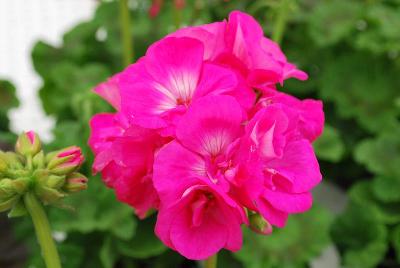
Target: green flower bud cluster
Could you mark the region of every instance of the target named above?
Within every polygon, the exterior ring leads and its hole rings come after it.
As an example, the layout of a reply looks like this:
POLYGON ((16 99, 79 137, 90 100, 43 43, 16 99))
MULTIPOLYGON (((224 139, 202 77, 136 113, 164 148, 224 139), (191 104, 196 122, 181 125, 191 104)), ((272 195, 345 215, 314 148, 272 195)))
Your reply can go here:
POLYGON ((53 204, 59 202, 66 196, 73 193, 78 192, 87 188, 87 178, 83 175, 77 172, 84 160, 80 147, 73 146, 57 151, 45 154, 42 148, 40 140, 36 133, 30 131, 20 135, 16 143, 15 152, 6 152, 0 151, 0 212, 11 210, 8 216, 19 216, 26 213, 23 201, 23 196, 28 192, 34 193, 41 202, 45 204, 53 204))

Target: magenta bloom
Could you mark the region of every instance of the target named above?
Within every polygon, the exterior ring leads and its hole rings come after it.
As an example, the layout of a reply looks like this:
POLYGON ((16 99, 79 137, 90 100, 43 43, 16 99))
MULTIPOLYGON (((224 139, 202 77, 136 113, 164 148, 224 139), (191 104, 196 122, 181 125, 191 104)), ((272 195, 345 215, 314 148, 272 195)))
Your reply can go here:
POLYGON ((294 64, 289 63, 277 44, 271 40, 263 36, 263 31, 261 27, 254 18, 240 11, 235 11, 230 14, 228 21, 219 22, 205 25, 185 28, 178 31, 169 36, 181 37, 186 36, 199 40, 204 44, 205 48, 204 60, 206 60, 226 66, 240 73, 251 87, 259 89, 270 88, 275 89, 276 83, 281 83, 285 80, 292 77, 302 80, 307 80, 307 74, 297 69, 294 64))
POLYGON ((168 37, 157 42, 150 47, 145 57, 129 67, 120 75, 121 98, 122 112, 134 117, 134 122, 146 128, 163 129, 165 135, 174 135, 174 127, 193 101, 208 95, 233 95, 243 107, 250 108, 254 101, 255 95, 250 88, 240 87, 237 75, 228 69, 221 66, 203 61, 204 53, 204 45, 198 40, 186 37, 182 38, 168 37))
POLYGON ((127 125, 126 120, 121 114, 98 114, 92 118, 91 122, 92 134, 89 140, 89 144, 96 156, 93 166, 94 173, 101 172, 103 179, 108 186, 114 188, 118 199, 123 202, 127 203, 134 207, 137 214, 141 218, 145 217, 149 209, 158 207, 158 196, 153 186, 152 179, 154 153, 164 142, 155 131, 132 125, 127 125))
POLYGON ((92 131, 89 144, 95 155, 93 167, 94 172, 100 172, 106 185, 114 189, 119 200, 132 206, 140 218, 145 217, 150 209, 158 210, 155 233, 166 245, 188 258, 197 260, 208 258, 223 248, 233 251, 240 250, 242 243, 242 224, 246 225, 263 234, 269 234, 275 227, 284 228, 289 214, 306 212, 312 205, 311 190, 323 179, 311 143, 322 133, 324 121, 322 102, 315 100, 301 100, 276 90, 276 85, 291 77, 303 80, 307 79, 307 75, 288 62, 278 45, 265 37, 259 24, 249 15, 236 11, 231 13, 228 20, 179 30, 151 45, 143 57, 120 73, 95 88, 95 92, 109 102, 117 111, 112 114, 98 114, 93 117, 90 124, 92 131), (251 219, 256 219, 265 226, 259 230, 251 219))

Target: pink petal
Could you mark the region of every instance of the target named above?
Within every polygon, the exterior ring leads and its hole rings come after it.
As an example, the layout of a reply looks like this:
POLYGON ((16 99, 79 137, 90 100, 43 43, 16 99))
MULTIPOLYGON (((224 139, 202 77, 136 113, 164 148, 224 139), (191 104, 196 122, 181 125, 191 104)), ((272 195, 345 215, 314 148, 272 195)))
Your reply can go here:
POLYGON ((218 22, 197 26, 191 27, 187 27, 179 30, 169 35, 173 37, 188 37, 196 39, 202 42, 204 46, 205 51, 204 52, 204 60, 213 60, 224 48, 224 34, 226 26, 226 21, 218 22))
POLYGON ((109 78, 107 82, 104 82, 95 87, 94 91, 103 98, 111 104, 116 110, 120 110, 121 102, 120 89, 119 80, 120 74, 117 74, 110 78, 109 78))
POLYGON ((311 193, 307 192, 306 193, 294 194, 277 191, 273 191, 269 189, 265 189, 263 194, 263 198, 269 202, 275 209, 285 212, 290 213, 299 213, 304 212, 310 209, 312 205, 312 197, 311 193))
POLYGON ((297 122, 299 130, 302 136, 306 138, 312 142, 322 133, 324 124, 324 118, 323 105, 321 101, 317 100, 308 99, 304 100, 300 100, 290 95, 281 92, 266 90, 264 93, 265 98, 259 102, 258 106, 263 105, 263 102, 267 103, 271 103, 282 104, 288 107, 287 112, 294 114, 298 117, 298 122, 297 122))
POLYGON ((257 206, 261 215, 271 224, 280 228, 283 228, 286 224, 288 217, 288 213, 278 210, 271 206, 271 204, 267 201, 261 198, 261 199, 257 200, 256 206, 257 206))
POLYGON ((147 128, 158 128, 167 126, 167 122, 163 118, 163 113, 175 109, 177 105, 175 97, 170 92, 157 82, 150 75, 145 68, 144 59, 143 59, 138 62, 130 66, 121 73, 120 81, 121 87, 121 96, 122 102, 121 107, 123 112, 135 118, 135 123, 147 128))
POLYGON ((177 127, 177 136, 179 141, 188 148, 203 155, 215 156, 224 151, 230 143, 237 138, 241 130, 241 123, 243 119, 243 113, 241 108, 234 98, 227 96, 208 96, 195 101, 185 114, 181 119, 177 127))
POLYGON ((154 164, 154 183, 155 187, 160 194, 160 197, 163 202, 169 203, 178 198, 191 183, 190 181, 182 178, 189 178, 202 176, 206 175, 206 169, 204 161, 201 157, 185 148, 176 141, 173 141, 166 145, 158 152, 154 164))
POLYGON ((204 184, 200 181, 197 182, 201 184, 196 184, 188 188, 179 200, 168 207, 161 206, 156 226, 156 233, 161 240, 187 258, 197 260, 206 258, 214 254, 224 247, 233 250, 237 250, 241 247, 242 237, 240 225, 242 222, 242 209, 235 205, 235 202, 225 195, 220 195, 219 191, 204 184), (230 204, 234 204, 233 208, 230 204))
POLYGON ((298 140, 287 143, 282 158, 272 160, 266 164, 268 168, 275 170, 278 174, 273 177, 274 180, 280 180, 280 176, 292 183, 290 189, 285 189, 293 193, 298 193, 307 192, 318 184, 322 178, 317 160, 311 145, 308 140, 298 140))
POLYGON ((205 63, 203 67, 202 74, 199 83, 198 87, 194 95, 194 99, 202 97, 208 95, 216 95, 229 94, 237 87, 238 83, 235 73, 230 70, 220 66, 213 64, 205 63))
POLYGON ((145 67, 154 80, 159 83, 162 91, 168 91, 179 102, 188 103, 192 98, 195 90, 197 86, 200 75, 203 62, 204 48, 203 44, 196 39, 184 37, 179 38, 171 37, 167 37, 150 46, 146 54, 145 67))

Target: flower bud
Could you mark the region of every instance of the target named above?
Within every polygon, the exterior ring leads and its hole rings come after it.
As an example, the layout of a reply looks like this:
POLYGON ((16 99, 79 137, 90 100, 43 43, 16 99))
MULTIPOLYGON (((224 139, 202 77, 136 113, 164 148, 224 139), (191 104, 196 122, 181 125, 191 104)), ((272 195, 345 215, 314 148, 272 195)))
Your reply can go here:
POLYGON ((25 178, 11 179, 6 178, 1 180, 0 181, 0 199, 5 198, 10 198, 11 196, 24 194, 27 191, 30 184, 30 180, 29 178, 25 178))
POLYGON ((0 181, 0 200, 7 199, 8 199, 13 196, 17 193, 16 189, 14 187, 13 180, 6 178, 1 180, 0 181))
POLYGON ((24 194, 28 189, 31 183, 31 182, 30 178, 26 177, 27 178, 19 178, 12 180, 12 184, 15 190, 18 194, 24 194))
POLYGON ((65 184, 63 188, 67 193, 73 193, 78 192, 82 190, 86 190, 87 189, 87 185, 88 179, 83 175, 79 173, 73 173, 67 176, 65 184))
POLYGON ((251 212, 249 214, 250 229, 255 232, 257 233, 266 235, 271 233, 272 231, 272 227, 270 223, 262 217, 259 213, 251 212))
POLYGON ((65 175, 75 171, 80 167, 84 160, 81 149, 76 146, 71 146, 57 152, 49 154, 47 157, 48 163, 47 168, 53 173, 57 175, 65 175))
POLYGON ((0 176, 6 172, 8 167, 7 162, 5 160, 1 158, 1 155, 0 157, 0 176))
POLYGON ((40 198, 40 200, 46 204, 50 204, 57 201, 65 196, 64 194, 55 189, 53 189, 43 185, 38 185, 35 190, 36 195, 40 198))
POLYGON ((28 131, 21 134, 18 139, 16 145, 16 152, 17 152, 22 155, 29 156, 27 155, 33 156, 37 154, 41 149, 41 143, 39 137, 36 133, 32 131, 28 131))
POLYGON ((55 189, 59 189, 64 185, 66 180, 65 176, 54 175, 50 175, 47 179, 46 184, 47 187, 55 189))
POLYGON ((4 152, 0 151, 0 161, 6 164, 7 168, 10 169, 22 169, 23 167, 23 157, 22 157, 15 153, 11 152, 4 152))
POLYGON ((32 161, 35 168, 44 168, 45 166, 45 157, 43 151, 40 151, 40 152, 36 154, 33 158, 33 161, 32 161))

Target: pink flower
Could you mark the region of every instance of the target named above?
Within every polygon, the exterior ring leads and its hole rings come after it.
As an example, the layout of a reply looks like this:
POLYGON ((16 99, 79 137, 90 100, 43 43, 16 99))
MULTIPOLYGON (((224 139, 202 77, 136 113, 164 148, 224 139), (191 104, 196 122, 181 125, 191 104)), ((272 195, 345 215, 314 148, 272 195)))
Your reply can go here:
POLYGON ((257 111, 262 108, 274 103, 278 103, 286 106, 286 110, 287 109, 291 110, 292 114, 297 115, 297 124, 298 132, 305 138, 312 142, 322 134, 324 124, 324 120, 323 105, 321 101, 317 100, 308 99, 304 100, 300 100, 290 95, 280 92, 273 90, 264 90, 264 92, 261 99, 260 99, 255 107, 254 111, 257 111))
POLYGON ((161 40, 151 46, 144 57, 121 73, 120 78, 122 111, 134 118, 135 123, 147 128, 164 129, 164 134, 173 136, 175 126, 192 102, 204 96, 211 95, 228 95, 235 96, 238 102, 244 107, 250 108, 254 101, 256 95, 250 89, 239 87, 237 76, 228 69, 211 63, 203 62, 204 46, 200 41, 190 38, 176 38, 170 37, 161 40))
POLYGON ((319 170, 319 166, 311 145, 308 140, 298 135, 297 122, 297 114, 292 112, 289 108, 279 104, 271 104, 258 112, 246 127, 246 133, 242 139, 241 144, 241 154, 248 155, 252 155, 251 159, 257 164, 252 163, 254 168, 261 168, 263 180, 263 192, 258 196, 253 194, 255 205, 257 209, 269 223, 278 227, 284 227, 288 214, 304 212, 311 207, 312 201, 310 190, 320 182, 322 177, 319 170))
POLYGON ((94 173, 101 172, 103 179, 108 186, 114 188, 118 199, 134 207, 137 214, 142 218, 146 216, 146 212, 152 208, 157 208, 158 204, 158 196, 154 189, 152 179, 154 152, 161 146, 164 141, 154 131, 145 129, 134 125, 128 125, 125 117, 121 114, 99 114, 92 118, 91 123, 92 134, 89 140, 89 144, 96 156, 93 166, 94 173))
POLYGON ((241 224, 247 222, 243 209, 229 194, 229 183, 227 179, 230 167, 226 157, 233 141, 239 137, 242 131, 241 123, 244 119, 241 107, 231 96, 208 96, 194 102, 177 126, 177 140, 170 143, 161 149, 156 158, 154 166, 154 184, 160 196, 161 204, 156 227, 156 233, 165 244, 176 250, 184 256, 191 259, 204 259, 214 254, 222 248, 226 248, 233 251, 239 250, 242 242, 241 224))
POLYGON ((230 67, 240 73, 246 80, 248 85, 254 88, 275 88, 275 83, 283 83, 284 80, 293 77, 302 80, 307 80, 307 74, 297 69, 294 64, 289 63, 277 44, 263 36, 263 31, 261 27, 254 18, 240 11, 235 11, 230 13, 228 21, 219 22, 206 25, 185 28, 171 34, 170 36, 182 37, 185 36, 200 40, 204 44, 206 53, 204 59, 230 67))
POLYGON ((165 244, 189 259, 204 259, 224 248, 233 251, 239 250, 242 243, 241 225, 245 224, 258 233, 267 234, 272 232, 273 227, 284 227, 289 214, 305 212, 312 206, 311 190, 321 181, 321 174, 311 144, 323 131, 324 117, 321 101, 301 100, 276 90, 276 85, 291 77, 303 80, 308 76, 289 63, 277 44, 264 37, 260 25, 249 15, 236 11, 230 14, 229 20, 215 23, 182 29, 151 45, 145 56, 118 74, 96 87, 95 92, 104 98, 118 111, 114 114, 99 114, 93 117, 90 124, 92 131, 89 144, 95 155, 93 166, 94 172, 100 172, 106 185, 114 189, 119 200, 132 206, 140 218, 145 217, 149 208, 158 210, 155 232, 165 244))

